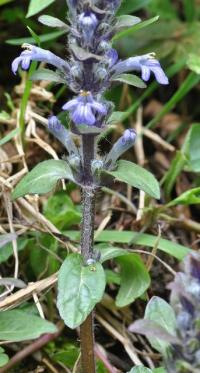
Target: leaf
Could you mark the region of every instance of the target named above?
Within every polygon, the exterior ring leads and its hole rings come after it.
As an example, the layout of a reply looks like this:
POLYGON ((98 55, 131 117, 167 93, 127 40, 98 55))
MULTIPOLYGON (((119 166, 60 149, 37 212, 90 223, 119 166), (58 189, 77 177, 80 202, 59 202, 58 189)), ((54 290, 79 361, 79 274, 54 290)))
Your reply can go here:
POLYGON ((0 6, 4 5, 10 2, 15 1, 13 0, 0 0, 0 6))
POLYGON ((114 27, 115 32, 119 32, 118 31, 128 27, 132 27, 132 26, 141 22, 141 19, 138 17, 133 16, 129 15, 122 15, 118 17, 116 23, 114 27))
MULTIPOLYGON (((65 33, 65 31, 55 31, 53 32, 44 34, 40 36, 40 35, 38 36, 40 40, 40 43, 48 42, 49 41, 54 40, 60 36, 64 35, 65 33)), ((25 43, 35 44, 35 41, 33 37, 23 37, 25 38, 20 38, 10 39, 6 40, 6 43, 12 45, 21 45, 25 43)))
POLYGON ((21 129, 17 128, 11 131, 5 136, 0 140, 0 146, 4 145, 6 143, 19 134, 20 130, 21 129))
POLYGON ((134 187, 144 191, 144 192, 148 194, 152 197, 158 199, 160 198, 160 190, 158 182, 152 174, 143 168, 133 163, 128 161, 120 160, 117 164, 117 169, 113 171, 103 171, 106 173, 116 178, 116 180, 124 182, 134 187))
POLYGON ((48 160, 40 163, 27 174, 18 184, 12 194, 12 198, 13 200, 17 198, 21 197, 27 194, 44 194, 50 192, 55 186, 58 180, 63 179, 68 179, 74 181, 73 176, 70 168, 66 162, 61 160, 48 160))
POLYGON ((169 169, 165 175, 164 184, 164 189, 167 196, 169 196, 177 179, 184 167, 186 163, 186 159, 184 155, 181 151, 177 151, 175 157, 172 161, 169 169))
POLYGON ((0 248, 4 247, 5 245, 11 241, 12 241, 17 238, 17 234, 13 233, 9 233, 9 234, 0 235, 0 248))
POLYGON ((136 333, 141 334, 146 336, 153 347, 159 351, 163 353, 164 353, 163 350, 157 348, 154 343, 150 342, 152 341, 152 338, 154 342, 156 338, 159 342, 159 343, 163 343, 167 346, 170 344, 180 344, 180 341, 174 336, 168 333, 166 329, 162 327, 155 321, 150 320, 146 319, 141 319, 134 322, 134 323, 129 326, 129 331, 136 333))
POLYGON ((189 155, 188 153, 189 159, 189 164, 193 171, 196 172, 200 172, 200 125, 198 122, 197 124, 193 124, 190 130, 189 139, 189 155))
POLYGON ((64 23, 64 22, 57 18, 49 15, 43 15, 38 18, 38 20, 39 22, 47 26, 52 27, 58 28, 62 28, 66 29, 66 32, 69 28, 68 25, 64 23))
POLYGON ((128 373, 152 373, 154 372, 150 369, 143 366, 135 366, 135 367, 131 369, 128 373))
MULTIPOLYGON (((154 296, 149 302, 147 305, 145 312, 145 319, 154 321, 160 326, 166 330, 169 334, 174 335, 176 328, 176 319, 174 311, 170 305, 164 300, 161 298, 154 296)), ((148 338, 150 343, 152 346, 154 348, 162 354, 166 356, 166 352, 170 344, 158 338, 156 338, 150 337, 152 338, 148 338)))
POLYGON ((0 367, 2 367, 8 363, 9 359, 8 355, 4 353, 4 350, 1 346, 0 349, 0 367))
MULTIPOLYGON (((137 245, 141 246, 145 246, 154 248, 157 243, 158 243, 158 249, 180 260, 184 259, 191 251, 191 249, 182 245, 176 243, 165 239, 160 238, 158 242, 158 237, 156 236, 144 233, 128 231, 105 230, 99 234, 95 239, 96 242, 111 242, 122 243, 136 246, 137 245)), ((80 239, 80 235, 79 231, 68 231, 67 234, 71 239, 76 240, 80 239)))
POLYGON ((148 272, 144 264, 139 255, 135 254, 131 254, 124 256, 117 259, 117 263, 119 263, 121 268, 121 283, 119 291, 117 295, 116 302, 117 307, 124 307, 133 302, 137 298, 143 295, 150 285, 150 277, 148 272))
POLYGON ((39 69, 32 74, 30 78, 30 80, 34 81, 37 80, 42 80, 54 82, 59 83, 66 83, 66 81, 62 78, 60 74, 52 70, 44 68, 40 69, 39 69))
POLYGON ((124 0, 121 5, 120 10, 119 8, 118 14, 121 14, 132 13, 146 6, 151 0, 124 0))
POLYGON ((126 84, 140 88, 146 88, 146 84, 144 83, 142 79, 141 79, 135 75, 131 74, 122 74, 118 76, 117 76, 112 79, 112 81, 117 81, 122 82, 126 84))
POLYGON ((97 246, 96 248, 100 250, 101 255, 100 259, 101 263, 105 262, 106 261, 120 256, 129 255, 129 252, 124 249, 116 247, 111 246, 109 247, 105 247, 97 246))
POLYGON ((114 36, 112 40, 114 41, 119 39, 123 37, 125 37, 148 26, 157 21, 158 21, 159 17, 160 16, 156 16, 148 20, 137 24, 133 26, 126 30, 121 31, 114 36))
POLYGON ((26 16, 27 18, 31 17, 36 14, 38 13, 47 7, 55 1, 56 0, 30 0, 28 11, 28 12, 26 16))
POLYGON ((98 262, 92 266, 84 266, 82 262, 82 257, 78 254, 69 254, 60 269, 58 276, 58 293, 57 306, 61 317, 67 326, 73 329, 82 324, 98 302, 102 299, 105 287, 105 274, 102 265, 98 262))
POLYGON ((167 204, 167 207, 169 207, 177 205, 187 205, 196 204, 200 204, 200 187, 196 188, 194 188, 189 190, 185 192, 175 199, 171 201, 171 202, 167 204))
POLYGON ((196 74, 200 74, 200 56, 196 54, 190 54, 188 58, 187 64, 190 70, 194 71, 196 74))
POLYGON ((79 224, 81 219, 81 213, 74 204, 71 199, 66 193, 66 191, 59 191, 48 199, 48 200, 44 207, 44 214, 59 230, 68 229, 72 226, 76 224, 79 224))
POLYGON ((35 43, 36 43, 39 47, 41 43, 40 38, 28 25, 27 27, 30 33, 33 38, 35 43))
POLYGON ((32 314, 30 320, 30 315, 24 311, 18 310, 9 310, 7 311, 0 311, 0 340, 5 341, 10 341, 15 342, 28 340, 37 338, 43 334, 48 333, 54 333, 58 331, 55 325, 39 317, 32 314))
MULTIPOLYGON (((0 251, 0 263, 2 263, 8 260, 10 256, 14 255, 13 254, 13 250, 12 243, 7 243, 0 251)), ((28 242, 28 239, 22 238, 18 238, 17 241, 17 246, 18 252, 24 250, 28 242)))
POLYGON ((126 114, 125 112, 116 111, 112 113, 110 117, 109 117, 107 121, 107 125, 111 125, 121 123, 119 122, 123 121, 124 117, 126 114))
POLYGON ((21 289, 26 287, 27 286, 22 280, 14 278, 9 278, 3 277, 5 278, 0 278, 0 286, 2 285, 6 286, 4 285, 13 285, 14 287, 21 288, 21 289))

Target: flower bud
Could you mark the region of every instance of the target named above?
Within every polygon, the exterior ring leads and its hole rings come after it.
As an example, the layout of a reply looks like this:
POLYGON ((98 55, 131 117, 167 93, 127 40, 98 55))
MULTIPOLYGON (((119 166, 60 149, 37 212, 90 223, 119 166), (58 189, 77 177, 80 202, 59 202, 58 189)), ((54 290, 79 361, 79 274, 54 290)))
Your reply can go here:
POLYGON ((136 138, 136 134, 135 130, 131 129, 126 129, 122 137, 121 136, 117 142, 116 142, 107 156, 105 162, 105 163, 108 169, 113 168, 118 158, 131 147, 134 145, 136 138))
POLYGON ((88 45, 91 43, 95 30, 98 24, 98 22, 97 18, 95 14, 89 11, 82 13, 79 17, 79 21, 80 29, 83 33, 85 43, 88 45))

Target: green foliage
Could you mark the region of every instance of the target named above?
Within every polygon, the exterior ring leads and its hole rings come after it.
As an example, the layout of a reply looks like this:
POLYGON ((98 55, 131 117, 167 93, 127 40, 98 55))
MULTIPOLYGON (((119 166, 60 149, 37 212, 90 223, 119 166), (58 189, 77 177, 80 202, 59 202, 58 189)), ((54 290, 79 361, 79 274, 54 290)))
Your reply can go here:
MULTIPOLYGON (((154 296, 149 302, 147 305, 145 312, 145 319, 154 321, 156 324, 162 327, 168 332, 173 335, 174 335, 176 328, 176 319, 174 311, 170 305, 165 301, 162 299, 158 297, 154 296)), ((151 338, 153 337, 149 338, 149 342, 152 346, 154 348, 158 351, 163 355, 166 356, 168 347, 169 345, 168 343, 158 338, 151 338)))
POLYGON ((37 14, 54 2, 56 0, 30 0, 27 16, 27 18, 37 14))
POLYGON ((150 369, 143 366, 135 366, 135 367, 131 369, 128 373, 152 373, 154 372, 150 369))
POLYGON ((67 326, 73 329, 82 324, 98 302, 102 299, 105 287, 105 274, 103 268, 99 262, 91 266, 87 266, 83 265, 82 258, 79 254, 69 254, 59 270, 58 281, 58 295, 57 306, 61 317, 67 326))
POLYGON ((80 223, 81 218, 81 214, 79 210, 73 203, 70 197, 67 195, 65 191, 60 191, 50 197, 44 207, 44 215, 59 229, 63 230, 80 223))
POLYGON ((150 277, 148 272, 140 257, 136 254, 129 254, 131 255, 119 257, 117 260, 121 268, 121 279, 120 288, 116 300, 116 305, 119 307, 124 307, 133 302, 137 298, 143 295, 150 285, 150 277))
POLYGON ((192 189, 191 189, 185 192, 175 199, 170 202, 169 202, 167 206, 169 207, 177 205, 187 205, 196 204, 200 204, 200 187, 192 189))
POLYGON ((160 197, 160 190, 159 185, 157 181, 153 175, 145 169, 131 162, 120 160, 118 163, 117 169, 113 171, 106 171, 106 173, 114 177, 116 180, 124 182, 134 187, 142 190, 154 198, 159 199, 160 197))
POLYGON ((118 13, 121 14, 133 13, 134 12, 142 8, 147 5, 150 1, 151 0, 132 0, 126 1, 128 0, 123 0, 120 8, 118 13))
MULTIPOLYGON (((141 246, 145 246, 154 248, 157 244, 158 249, 180 260, 181 260, 190 252, 189 248, 171 241, 164 239, 160 238, 158 242, 158 237, 153 235, 137 232, 129 231, 125 231, 105 230, 99 234, 95 240, 98 242, 112 242, 128 244, 141 246)), ((75 231, 68 231, 67 234, 70 237, 75 240, 79 240, 80 236, 79 232, 75 231)))
POLYGON ((143 80, 139 78, 135 75, 131 74, 122 74, 111 80, 116 81, 117 81, 133 86, 140 88, 146 88, 146 84, 143 81, 143 80))
POLYGON ((27 194, 44 194, 50 192, 56 185, 57 181, 64 179, 68 179, 73 181, 73 176, 70 168, 66 162, 61 160, 49 160, 40 163, 34 168, 19 182, 12 195, 13 200, 23 196, 27 194))
POLYGON ((6 364, 8 363, 9 359, 8 355, 4 353, 4 350, 1 346, 0 348, 0 367, 2 367, 6 364))
MULTIPOLYGON (((12 243, 7 243, 1 248, 0 253, 0 263, 6 262, 13 253, 13 248, 12 243)), ((27 245, 28 241, 29 240, 24 237, 24 238, 18 238, 17 241, 17 245, 18 251, 21 251, 25 249, 27 245)))
POLYGON ((47 333, 55 333, 57 330, 55 325, 39 317, 32 314, 30 323, 30 315, 23 311, 19 310, 10 310, 6 311, 0 311, 0 339, 4 341, 10 341, 15 342, 28 340, 37 338, 41 335, 47 333))

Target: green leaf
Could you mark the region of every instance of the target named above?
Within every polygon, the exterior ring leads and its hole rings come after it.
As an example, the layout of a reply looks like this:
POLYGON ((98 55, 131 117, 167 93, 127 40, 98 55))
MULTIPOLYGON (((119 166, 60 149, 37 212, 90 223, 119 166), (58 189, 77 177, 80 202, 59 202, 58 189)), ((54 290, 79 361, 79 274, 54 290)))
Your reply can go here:
POLYGON ((194 188, 189 190, 185 192, 175 199, 173 200, 169 203, 166 205, 169 207, 177 205, 187 205, 196 204, 200 204, 200 187, 196 188, 194 188))
POLYGON ((28 25, 27 27, 28 29, 35 42, 39 47, 41 43, 40 38, 28 25))
POLYGON ((117 76, 112 79, 112 81, 117 81, 133 86, 140 88, 146 88, 146 84, 144 83, 142 79, 141 79, 135 75, 131 74, 122 74, 118 76, 117 76))
POLYGON ((153 373, 167 373, 167 372, 164 367, 161 367, 153 369, 153 373))
MULTIPOLYGON (((38 36, 40 40, 40 43, 48 42, 49 41, 54 40, 60 36, 64 35, 66 31, 57 31, 53 32, 41 35, 38 36)), ((20 38, 10 39, 6 40, 6 43, 12 45, 20 45, 20 46, 25 43, 35 44, 35 41, 33 37, 23 37, 25 38, 20 38)))
POLYGON ((57 306, 61 317, 67 326, 73 329, 82 324, 98 302, 102 299, 105 287, 105 274, 102 265, 98 261, 95 265, 89 266, 84 266, 82 262, 82 257, 78 254, 69 254, 60 269, 58 277, 58 295, 57 306))
POLYGON ((1 346, 0 349, 0 367, 2 367, 8 363, 9 359, 8 355, 4 353, 4 350, 1 346))
POLYGON ((74 180, 71 170, 66 161, 58 160, 49 160, 40 163, 27 174, 18 184, 12 194, 12 198, 13 200, 17 198, 21 197, 27 194, 44 194, 50 192, 55 186, 58 180, 65 179, 74 180))
POLYGON ((13 0, 0 0, 0 6, 4 5, 10 2, 15 1, 13 0))
POLYGON ((200 125, 198 122, 197 124, 193 124, 190 130, 189 137, 189 155, 188 153, 189 159, 189 164, 193 171, 196 172, 200 172, 200 125))
POLYGON ((28 12, 26 16, 27 18, 32 16, 38 13, 47 7, 55 1, 56 0, 30 0, 28 11, 28 12))
MULTIPOLYGON (((0 249, 0 263, 6 262, 13 254, 13 248, 12 243, 8 243, 0 249)), ((18 238, 17 241, 17 246, 18 252, 21 251, 22 251, 26 248, 28 241, 28 239, 24 238, 18 238)))
MULTIPOLYGON (((149 302, 147 305, 145 312, 145 319, 154 321, 160 326, 164 328, 169 334, 174 335, 176 328, 176 319, 174 311, 170 305, 164 300, 161 298, 154 296, 149 302)), ((169 346, 169 343, 157 338, 149 338, 149 341, 153 348, 154 348, 162 354, 166 356, 166 352, 169 346)))
POLYGON ((31 74, 30 80, 34 80, 32 81, 38 80, 42 80, 54 82, 59 83, 66 83, 66 81, 61 76, 59 73, 49 69, 43 68, 36 70, 32 75, 31 74))
POLYGON ((101 256, 100 260, 101 262, 102 263, 106 261, 120 256, 129 255, 129 252, 124 249, 116 247, 111 246, 107 247, 103 246, 96 246, 96 248, 100 250, 101 256))
POLYGON ((11 131, 5 136, 0 140, 0 146, 4 145, 6 143, 19 134, 20 130, 21 129, 17 128, 11 131))
POLYGON ((7 233, 9 234, 0 235, 0 248, 4 247, 5 245, 15 239, 16 239, 17 235, 14 233, 7 233))
POLYGON ((143 366, 135 366, 135 367, 131 369, 128 373, 152 373, 154 372, 150 369, 143 366))
POLYGON ((125 37, 148 26, 157 21, 158 21, 159 17, 159 15, 148 20, 137 24, 133 26, 126 30, 124 30, 118 33, 114 36, 112 40, 114 41, 119 39, 123 37, 125 37))
POLYGON ((67 30, 69 29, 68 25, 64 23, 64 22, 57 18, 49 15, 43 15, 38 18, 38 20, 39 22, 47 26, 52 27, 59 28, 63 28, 67 30))
POLYGON ((200 74, 200 56, 196 54, 190 54, 188 58, 187 64, 190 70, 194 71, 196 74, 200 74))
POLYGON ((113 171, 106 171, 104 172, 114 177, 116 180, 124 182, 134 187, 144 191, 144 192, 148 194, 152 197, 158 199, 160 198, 160 190, 158 182, 152 174, 143 168, 133 163, 128 161, 120 160, 117 164, 117 169, 113 171))
POLYGON ((124 0, 118 12, 118 14, 121 14, 132 13, 146 6, 151 0, 124 0))
POLYGON ((143 295, 150 285, 150 277, 148 272, 144 264, 139 255, 135 254, 130 254, 119 258, 118 257, 117 261, 120 265, 121 269, 121 283, 119 291, 117 295, 116 302, 117 307, 124 307, 132 302, 139 297, 143 295))
POLYGON ((122 15, 118 17, 116 23, 114 27, 114 29, 116 32, 123 29, 128 27, 128 28, 133 26, 141 22, 141 19, 138 17, 133 16, 129 15, 122 15))
POLYGON ((28 340, 37 338, 43 334, 48 333, 54 333, 58 331, 55 325, 39 317, 32 314, 30 320, 30 315, 24 311, 18 310, 10 310, 6 311, 0 311, 0 340, 6 341, 10 341, 15 342, 28 340))
POLYGON ((177 151, 175 157, 172 161, 169 169, 165 175, 164 182, 164 189, 167 196, 169 196, 177 179, 184 167, 186 163, 186 158, 182 152, 181 151, 177 151))
POLYGON ((124 112, 116 111, 112 113, 110 117, 109 117, 107 121, 107 125, 110 125, 117 124, 123 121, 124 117, 126 113, 124 112))
POLYGON ((80 223, 81 217, 81 213, 74 204, 71 199, 66 193, 66 191, 60 191, 50 197, 44 207, 44 215, 60 230, 67 229, 72 226, 80 223))
MULTIPOLYGON (((184 259, 186 255, 187 255, 192 251, 189 248, 171 241, 161 238, 158 242, 158 237, 156 236, 144 233, 128 231, 105 230, 99 234, 95 239, 96 242, 114 242, 119 243, 130 244, 134 245, 150 247, 154 248, 158 243, 158 249, 180 260, 184 259)), ((78 240, 80 237, 80 233, 77 231, 67 231, 67 236, 74 240, 78 240)))

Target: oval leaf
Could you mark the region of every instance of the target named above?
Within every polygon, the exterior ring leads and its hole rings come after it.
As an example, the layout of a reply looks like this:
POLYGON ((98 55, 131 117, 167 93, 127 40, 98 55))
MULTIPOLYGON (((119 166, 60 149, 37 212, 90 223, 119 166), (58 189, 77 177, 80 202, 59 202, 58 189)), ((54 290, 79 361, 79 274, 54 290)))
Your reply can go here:
POLYGON ((82 262, 82 257, 78 254, 70 254, 61 266, 58 277, 58 295, 57 306, 61 317, 67 326, 73 329, 82 324, 98 302, 102 299, 105 287, 105 274, 101 264, 97 263, 91 266, 84 266, 82 262))
POLYGON ((20 310, 10 310, 6 311, 0 311, 0 340, 16 342, 39 338, 40 335, 47 333, 56 333, 57 329, 55 325, 31 313, 31 320, 30 318, 30 314, 20 310))
MULTIPOLYGON (((154 296, 149 302, 147 305, 145 312, 145 319, 147 320, 151 320, 156 322, 158 326, 161 326, 167 332, 172 335, 174 335, 176 328, 176 319, 174 311, 170 305, 164 300, 161 298, 154 296)), ((151 337, 149 341, 153 348, 154 348, 158 351, 164 355, 165 355, 169 345, 169 342, 164 341, 159 338, 155 338, 151 337)))
POLYGON ((126 84, 134 86, 138 88, 146 88, 146 84, 144 83, 142 79, 141 79, 135 75, 131 74, 122 74, 118 76, 117 76, 111 80, 113 81, 117 81, 122 82, 126 84))
POLYGON ((128 161, 120 160, 117 164, 119 165, 118 166, 116 170, 112 171, 104 171, 108 174, 112 176, 118 180, 126 183, 145 192, 154 198, 159 199, 160 197, 160 190, 158 182, 152 174, 143 168, 133 163, 128 161))
POLYGON ((30 80, 34 80, 32 81, 38 80, 42 80, 54 82, 59 83, 65 83, 66 85, 66 80, 63 79, 61 75, 57 72, 53 71, 52 70, 43 68, 44 69, 39 69, 32 74, 30 78, 30 80))
POLYGON ((137 298, 143 295, 150 285, 150 277, 148 272, 144 264, 139 255, 135 254, 129 254, 131 255, 126 255, 117 259, 117 261, 120 265, 121 269, 121 283, 119 291, 116 300, 116 305, 119 307, 124 307, 133 302, 137 298))
POLYGON ((55 17, 48 15, 43 15, 38 18, 39 22, 47 26, 52 27, 59 28, 63 28, 67 30, 69 29, 68 25, 66 24, 62 21, 55 17))
POLYGON ((70 168, 66 162, 61 160, 49 160, 43 162, 39 164, 28 173, 18 184, 12 194, 12 198, 13 200, 27 194, 44 194, 50 192, 56 184, 58 180, 63 179, 68 179, 74 181, 73 176, 70 168))
POLYGON ((26 16, 27 18, 32 16, 38 13, 54 2, 56 0, 31 0, 29 4, 28 12, 26 16))

